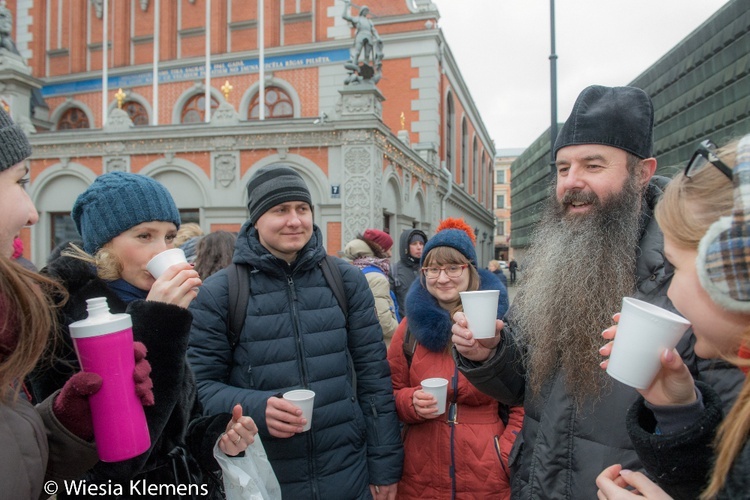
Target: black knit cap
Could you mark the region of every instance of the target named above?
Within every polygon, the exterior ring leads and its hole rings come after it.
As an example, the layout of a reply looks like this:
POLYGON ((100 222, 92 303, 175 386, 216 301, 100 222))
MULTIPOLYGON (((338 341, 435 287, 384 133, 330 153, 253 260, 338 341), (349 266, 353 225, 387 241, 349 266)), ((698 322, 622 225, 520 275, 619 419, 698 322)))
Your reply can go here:
POLYGON ((14 166, 32 155, 31 146, 25 134, 19 126, 13 123, 10 117, 2 106, 0 106, 0 172, 14 166))
POLYGON ((248 197, 249 221, 254 225, 263 214, 273 207, 282 203, 294 201, 300 201, 308 203, 312 209, 312 202, 310 192, 300 174, 290 167, 283 164, 272 164, 260 168, 253 174, 247 185, 248 197))
POLYGON ((593 85, 583 90, 577 98, 570 116, 561 129, 554 145, 554 154, 555 158, 561 148, 572 145, 591 144, 600 144, 614 147, 630 153, 641 159, 650 158, 652 154, 654 113, 651 99, 643 90, 633 87, 609 87, 593 85))

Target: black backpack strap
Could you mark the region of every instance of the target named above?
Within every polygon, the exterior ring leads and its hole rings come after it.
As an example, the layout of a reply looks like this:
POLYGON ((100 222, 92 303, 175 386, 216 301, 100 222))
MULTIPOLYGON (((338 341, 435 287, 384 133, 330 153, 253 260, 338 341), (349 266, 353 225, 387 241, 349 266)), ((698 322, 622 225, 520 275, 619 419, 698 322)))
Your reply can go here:
POLYGON ((227 322, 227 336, 232 351, 234 350, 240 338, 241 333, 246 317, 247 304, 249 300, 250 292, 250 266, 243 264, 238 264, 232 263, 227 267, 228 293, 229 302, 227 322))
MULTIPOLYGON (((348 304, 342 276, 339 268, 334 257, 327 254, 319 263, 325 279, 329 287, 332 291, 345 317, 347 333, 348 335, 349 327, 348 304)), ((352 376, 352 385, 355 396, 357 395, 357 377, 351 353, 347 350, 347 354, 352 376)))
POLYGON ((405 333, 403 344, 402 343, 403 352, 407 362, 407 367, 410 368, 411 364, 418 342, 415 336, 411 334, 410 330, 407 323, 407 329, 405 333))
POLYGON ((343 280, 340 270, 335 262, 335 258, 327 254, 326 256, 319 264, 330 289, 331 288, 339 305, 343 312, 348 326, 348 307, 343 280))

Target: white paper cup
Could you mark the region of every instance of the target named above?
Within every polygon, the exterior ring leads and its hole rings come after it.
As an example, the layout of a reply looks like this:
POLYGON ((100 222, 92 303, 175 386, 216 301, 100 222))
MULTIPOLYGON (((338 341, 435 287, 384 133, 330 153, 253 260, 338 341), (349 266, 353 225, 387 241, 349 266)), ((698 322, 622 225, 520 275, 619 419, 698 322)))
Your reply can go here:
POLYGON ((182 263, 186 263, 187 261, 184 251, 180 248, 173 248, 155 255, 147 264, 147 270, 151 273, 153 277, 157 279, 170 267, 175 264, 182 263))
POLYGON ((445 413, 446 409, 447 392, 448 380, 441 378, 430 378, 424 380, 421 382, 422 390, 434 396, 437 400, 438 415, 445 413))
POLYGON ((303 427, 303 431, 308 431, 311 427, 315 395, 314 391, 302 389, 289 391, 283 394, 283 399, 289 401, 302 410, 303 416, 307 421, 307 424, 303 427))
POLYGON ((684 333, 691 325, 689 321, 678 315, 654 305, 629 297, 624 297, 622 306, 621 315, 608 364, 607 373, 615 379, 625 384, 638 389, 647 389, 661 368, 660 356, 667 349, 671 349, 675 347, 684 333))
POLYGON ((461 301, 468 324, 468 328, 472 333, 475 339, 495 338, 498 302, 499 298, 499 290, 487 290, 485 291, 480 291, 460 292, 461 301))

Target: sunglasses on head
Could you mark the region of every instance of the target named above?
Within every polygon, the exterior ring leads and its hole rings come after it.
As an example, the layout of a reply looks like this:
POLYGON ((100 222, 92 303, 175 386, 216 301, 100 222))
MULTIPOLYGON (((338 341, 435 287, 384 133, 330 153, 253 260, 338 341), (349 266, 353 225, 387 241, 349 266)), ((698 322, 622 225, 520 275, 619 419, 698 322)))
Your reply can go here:
POLYGON ((706 165, 712 165, 721 171, 729 180, 733 180, 733 174, 731 169, 719 159, 715 152, 717 148, 715 144, 710 140, 704 140, 700 144, 687 164, 684 173, 687 178, 691 178, 699 172, 703 170, 706 165))

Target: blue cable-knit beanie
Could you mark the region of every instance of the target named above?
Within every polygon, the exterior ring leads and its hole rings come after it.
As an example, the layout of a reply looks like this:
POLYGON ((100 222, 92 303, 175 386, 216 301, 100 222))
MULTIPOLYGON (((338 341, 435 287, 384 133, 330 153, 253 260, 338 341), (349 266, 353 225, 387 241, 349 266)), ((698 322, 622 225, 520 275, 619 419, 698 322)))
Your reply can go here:
POLYGON ((475 237, 472 228, 466 224, 464 220, 460 218, 447 218, 439 224, 436 234, 428 240, 423 249, 422 257, 420 261, 420 266, 424 266, 424 260, 431 250, 437 247, 446 246, 451 247, 457 250, 465 256, 475 268, 478 268, 476 252, 474 244, 475 237))
POLYGON ((71 215, 82 238, 85 252, 92 254, 121 233, 141 223, 153 221, 173 222, 178 229, 181 223, 179 212, 168 190, 159 182, 146 176, 118 171, 105 174, 97 178, 91 186, 78 197, 73 207, 71 215))

